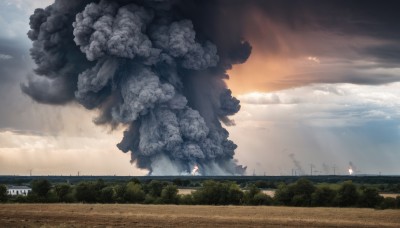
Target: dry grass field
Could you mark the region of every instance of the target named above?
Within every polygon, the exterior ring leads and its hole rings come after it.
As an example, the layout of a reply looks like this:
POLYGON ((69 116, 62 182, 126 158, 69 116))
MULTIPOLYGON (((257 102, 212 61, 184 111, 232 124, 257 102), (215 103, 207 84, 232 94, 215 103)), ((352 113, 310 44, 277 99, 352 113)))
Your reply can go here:
POLYGON ((400 210, 383 210, 340 208, 304 208, 282 207, 269 207, 261 206, 257 207, 243 206, 187 206, 165 205, 124 205, 112 204, 108 205, 102 204, 2 204, 0 208, 0 227, 213 227, 338 227, 400 227, 400 210))

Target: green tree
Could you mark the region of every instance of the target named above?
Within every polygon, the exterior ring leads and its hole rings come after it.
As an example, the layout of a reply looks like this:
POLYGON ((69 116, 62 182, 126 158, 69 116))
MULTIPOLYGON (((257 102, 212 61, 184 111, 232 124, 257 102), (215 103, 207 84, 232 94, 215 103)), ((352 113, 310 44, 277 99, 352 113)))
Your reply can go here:
POLYGON ((98 194, 99 196, 99 194, 103 188, 105 188, 107 186, 104 181, 103 179, 99 179, 94 183, 94 187, 98 194))
POLYGON ((55 203, 59 202, 59 199, 55 191, 54 190, 50 190, 47 195, 44 201, 41 202, 51 203, 55 203))
POLYGON ((0 202, 7 202, 8 198, 7 187, 4 185, 0 185, 0 202))
POLYGON ((356 187, 352 182, 353 181, 346 181, 342 183, 338 190, 337 195, 335 201, 338 206, 342 207, 355 206, 358 201, 359 195, 359 194, 356 187))
POLYGON ((251 205, 256 205, 256 203, 254 201, 254 196, 261 192, 261 190, 254 184, 250 184, 247 189, 248 190, 244 192, 244 204, 251 205))
POLYGON ((96 185, 90 182, 82 182, 78 184, 75 189, 75 197, 79 202, 92 203, 96 202, 98 198, 98 193, 96 190, 96 185))
POLYGON ((237 184, 233 182, 226 182, 222 183, 211 180, 203 181, 203 185, 196 191, 192 193, 193 195, 194 204, 222 205, 233 204, 240 204, 243 200, 243 193, 237 184))
POLYGON ((179 186, 183 186, 183 182, 182 179, 178 178, 177 178, 172 181, 174 185, 179 186))
POLYGON ((311 205, 312 197, 311 197, 315 190, 315 187, 312 182, 304 178, 300 179, 294 183, 289 185, 282 184, 280 185, 275 193, 275 197, 274 198, 278 205, 279 204, 297 206, 309 206, 311 205))
POLYGON ((163 183, 157 180, 153 180, 148 184, 146 186, 147 191, 151 196, 156 198, 161 196, 161 194, 163 187, 163 183))
POLYGON ((289 188, 289 186, 283 183, 281 183, 280 185, 279 183, 277 190, 275 191, 274 200, 278 205, 290 205, 294 194, 289 188))
POLYGON ((166 186, 162 189, 161 196, 162 202, 168 204, 174 204, 178 203, 178 190, 176 186, 171 184, 170 184, 166 186))
POLYGON ((125 197, 126 189, 126 185, 124 184, 119 184, 114 187, 115 194, 115 198, 116 202, 121 203, 122 203, 126 202, 125 197))
POLYGON ((137 178, 132 178, 128 181, 131 182, 132 182, 136 184, 141 184, 140 180, 137 178))
POLYGON ((396 199, 392 197, 387 197, 385 198, 384 198, 379 207, 379 208, 384 209, 395 209, 396 207, 396 199))
POLYGON ((44 179, 40 179, 38 180, 34 180, 32 183, 32 193, 37 195, 40 198, 45 199, 51 188, 51 184, 48 180, 44 179))
POLYGON ((109 186, 108 186, 101 189, 100 194, 100 202, 105 203, 110 203, 114 202, 114 191, 113 187, 109 186))
POLYGON ((219 201, 220 195, 217 182, 216 182, 212 180, 207 180, 202 183, 202 185, 199 189, 192 193, 193 194, 194 204, 205 204, 212 205, 219 204, 219 201))
POLYGON ((60 202, 69 202, 71 201, 71 197, 70 195, 72 187, 68 184, 62 183, 64 184, 59 184, 54 187, 54 190, 60 202))
POLYGON ((336 196, 336 191, 332 189, 327 186, 321 186, 323 187, 318 187, 315 191, 311 196, 312 201, 311 204, 313 206, 333 206, 333 203, 336 196))
POLYGON ((315 191, 315 187, 312 182, 304 178, 301 178, 289 187, 293 193, 292 204, 294 206, 310 206, 312 201, 311 196, 314 192, 315 191))
POLYGON ((361 192, 361 194, 359 198, 359 206, 364 207, 368 207, 373 208, 379 205, 380 205, 383 200, 383 199, 382 195, 381 197, 377 189, 368 187, 366 188, 364 188, 361 192))
POLYGON ((271 205, 273 201, 272 197, 271 197, 264 193, 260 192, 255 195, 254 196, 252 200, 252 204, 255 205, 271 205))
POLYGON ((188 194, 186 195, 181 195, 179 198, 179 204, 188 205, 192 205, 193 203, 193 198, 192 194, 188 194))
POLYGON ((21 195, 17 195, 13 200, 14 202, 19 203, 26 203, 28 202, 27 197, 28 196, 21 195))
POLYGON ((143 185, 132 182, 129 182, 126 186, 124 197, 125 201, 132 203, 140 203, 144 201, 145 197, 145 193, 142 188, 142 186, 143 185))
POLYGON ((244 198, 244 194, 243 192, 237 184, 233 182, 226 182, 228 183, 224 183, 228 186, 228 198, 226 204, 230 204, 237 205, 242 203, 244 198))

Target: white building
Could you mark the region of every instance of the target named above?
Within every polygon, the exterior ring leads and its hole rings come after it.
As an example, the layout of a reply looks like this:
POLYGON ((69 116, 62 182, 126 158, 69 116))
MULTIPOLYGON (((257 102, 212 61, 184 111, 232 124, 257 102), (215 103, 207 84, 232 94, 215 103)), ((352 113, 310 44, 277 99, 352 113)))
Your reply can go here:
POLYGON ((8 185, 7 190, 8 195, 13 195, 11 196, 20 195, 26 195, 24 196, 28 195, 29 191, 30 193, 32 189, 30 187, 24 186, 9 186, 8 185))

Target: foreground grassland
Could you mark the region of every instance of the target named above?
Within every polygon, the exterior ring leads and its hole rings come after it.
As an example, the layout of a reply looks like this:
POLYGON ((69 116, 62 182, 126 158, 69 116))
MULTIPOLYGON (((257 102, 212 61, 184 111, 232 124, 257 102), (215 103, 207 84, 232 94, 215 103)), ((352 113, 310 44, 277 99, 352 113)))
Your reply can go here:
POLYGON ((112 226, 137 227, 188 227, 192 226, 201 227, 299 227, 400 227, 400 210, 381 210, 353 208, 304 208, 261 206, 254 207, 248 206, 187 206, 165 205, 102 204, 0 204, 0 227, 54 227, 108 227, 112 226))

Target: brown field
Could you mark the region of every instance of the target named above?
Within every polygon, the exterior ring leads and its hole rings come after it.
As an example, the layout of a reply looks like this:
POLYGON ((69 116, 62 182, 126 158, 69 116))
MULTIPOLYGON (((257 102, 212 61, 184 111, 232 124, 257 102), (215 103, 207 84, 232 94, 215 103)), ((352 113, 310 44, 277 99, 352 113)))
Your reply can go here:
POLYGON ((2 204, 0 208, 0 227, 193 227, 308 227, 400 227, 400 210, 385 210, 338 208, 304 208, 261 206, 257 207, 243 206, 191 206, 157 205, 85 204, 2 204))

